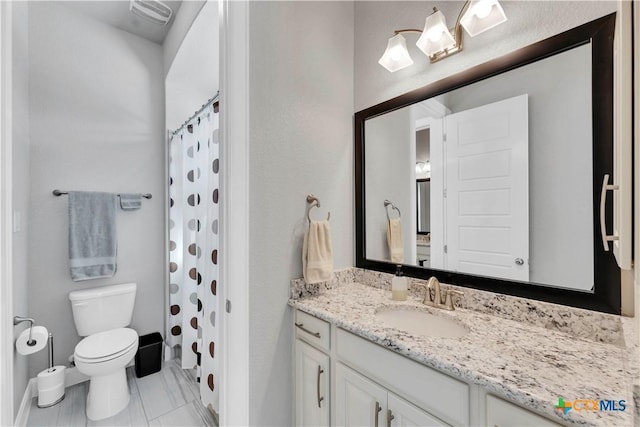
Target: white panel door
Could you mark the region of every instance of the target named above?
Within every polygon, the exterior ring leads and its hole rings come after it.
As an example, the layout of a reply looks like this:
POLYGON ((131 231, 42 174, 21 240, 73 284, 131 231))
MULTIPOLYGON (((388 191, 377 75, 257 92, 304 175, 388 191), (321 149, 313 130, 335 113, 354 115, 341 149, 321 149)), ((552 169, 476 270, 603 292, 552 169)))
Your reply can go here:
POLYGON ((386 426, 391 427, 407 427, 448 426, 426 412, 414 406, 391 393, 388 393, 387 406, 388 404, 386 426))
POLYGON ((341 364, 337 362, 336 367, 336 375, 335 379, 336 383, 336 424, 339 426, 347 426, 351 427, 364 426, 386 426, 385 419, 387 412, 387 393, 385 389, 372 382, 364 377, 341 364))
POLYGON ((523 281, 529 281, 528 148, 528 97, 527 94, 450 115, 445 118, 446 197, 445 201, 447 222, 446 231, 446 259, 447 269, 460 272, 523 281))
POLYGON ((321 352, 300 340, 296 340, 296 426, 326 426, 330 425, 329 393, 329 356, 321 352))

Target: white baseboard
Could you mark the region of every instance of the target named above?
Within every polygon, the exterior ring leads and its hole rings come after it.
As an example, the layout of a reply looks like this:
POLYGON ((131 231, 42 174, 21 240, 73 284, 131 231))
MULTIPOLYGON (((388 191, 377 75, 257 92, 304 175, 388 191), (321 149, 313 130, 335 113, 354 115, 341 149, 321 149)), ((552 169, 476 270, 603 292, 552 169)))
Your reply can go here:
MULTIPOLYGON (((28 383, 23 396, 14 424, 15 427, 26 427, 31 407, 31 402, 33 398, 38 396, 37 378, 31 378, 28 383)), ((80 373, 76 367, 68 368, 65 371, 65 388, 67 388, 89 380, 89 377, 84 374, 80 373)))
POLYGON ((31 378, 27 384, 14 424, 14 426, 19 427, 23 427, 27 425, 27 423, 31 407, 31 401, 34 396, 37 396, 37 382, 36 378, 31 378))

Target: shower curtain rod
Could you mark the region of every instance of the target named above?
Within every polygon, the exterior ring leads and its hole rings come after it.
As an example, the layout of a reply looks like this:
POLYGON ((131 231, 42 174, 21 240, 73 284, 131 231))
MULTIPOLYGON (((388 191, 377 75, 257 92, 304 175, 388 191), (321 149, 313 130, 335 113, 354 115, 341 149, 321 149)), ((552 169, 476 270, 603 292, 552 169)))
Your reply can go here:
POLYGON ((178 128, 170 133, 172 137, 173 136, 181 130, 193 119, 205 109, 209 105, 217 100, 219 96, 219 91, 217 91, 217 93, 204 104, 178 128))

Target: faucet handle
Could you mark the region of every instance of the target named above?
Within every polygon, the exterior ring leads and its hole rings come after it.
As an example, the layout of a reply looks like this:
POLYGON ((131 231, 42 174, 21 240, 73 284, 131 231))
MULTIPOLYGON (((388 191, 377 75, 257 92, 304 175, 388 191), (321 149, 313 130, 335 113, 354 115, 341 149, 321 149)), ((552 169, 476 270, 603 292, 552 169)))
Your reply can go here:
POLYGON ((431 288, 429 286, 422 284, 418 283, 414 283, 414 286, 420 287, 425 289, 425 295, 423 300, 423 304, 430 305, 432 304, 431 292, 431 288))
POLYGON ((464 293, 461 291, 450 289, 449 288, 446 292, 445 309, 451 311, 455 310, 455 306, 453 302, 453 296, 463 297, 464 293))

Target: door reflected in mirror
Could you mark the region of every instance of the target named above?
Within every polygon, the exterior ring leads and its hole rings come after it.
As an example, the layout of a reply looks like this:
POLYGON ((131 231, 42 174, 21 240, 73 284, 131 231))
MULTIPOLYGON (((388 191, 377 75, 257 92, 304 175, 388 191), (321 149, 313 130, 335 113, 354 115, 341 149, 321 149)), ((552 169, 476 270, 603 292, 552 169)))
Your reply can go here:
POLYGON ((593 262, 593 224, 591 70, 591 44, 586 44, 507 72, 369 119, 365 121, 365 165, 366 259, 390 261, 390 249, 385 238, 388 226, 381 200, 389 199, 404 212, 417 212, 415 216, 401 218, 405 264, 455 272, 590 291, 594 285, 593 262))

